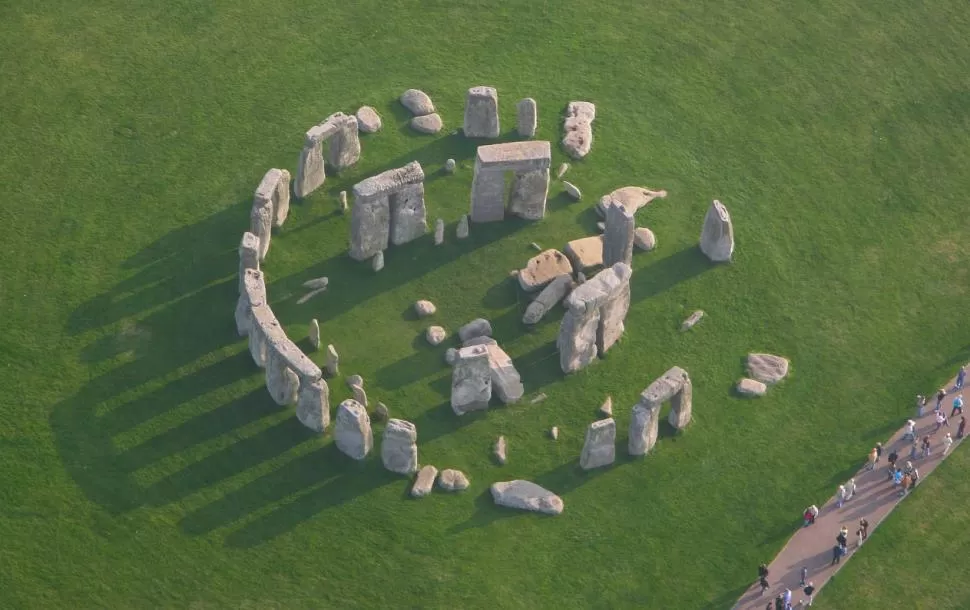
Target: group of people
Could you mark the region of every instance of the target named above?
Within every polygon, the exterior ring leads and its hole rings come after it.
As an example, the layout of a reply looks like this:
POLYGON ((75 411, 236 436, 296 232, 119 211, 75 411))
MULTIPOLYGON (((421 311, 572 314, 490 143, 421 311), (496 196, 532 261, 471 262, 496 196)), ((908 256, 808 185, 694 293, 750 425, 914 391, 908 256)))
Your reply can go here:
MULTIPOLYGON (((773 602, 768 602, 766 610, 793 610, 792 599, 793 594, 790 588, 787 588, 777 596, 773 602)), ((806 582, 808 570, 807 567, 802 567, 801 580, 799 584, 806 598, 800 601, 799 606, 804 605, 811 606, 813 602, 813 598, 815 590, 814 583, 810 582, 806 582)), ((769 570, 766 564, 759 565, 759 582, 762 587, 761 592, 762 596, 769 587, 768 580, 769 570)))

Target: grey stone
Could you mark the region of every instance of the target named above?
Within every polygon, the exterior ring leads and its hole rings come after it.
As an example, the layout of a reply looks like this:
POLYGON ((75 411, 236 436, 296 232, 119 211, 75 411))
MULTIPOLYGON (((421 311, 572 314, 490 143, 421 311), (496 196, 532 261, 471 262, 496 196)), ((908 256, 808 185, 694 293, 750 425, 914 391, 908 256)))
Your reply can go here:
POLYGON ((632 276, 632 269, 626 263, 616 263, 611 267, 601 272, 594 278, 607 295, 601 307, 600 326, 597 333, 598 352, 601 357, 619 340, 625 330, 625 321, 630 305, 630 280, 632 276))
POLYGON ((346 191, 340 191, 338 198, 339 205, 341 213, 345 214, 348 210, 348 197, 346 191))
POLYGON ((530 245, 534 250, 541 252, 543 249, 539 244, 535 242, 531 242, 530 245))
POLYGON ((454 364, 457 359, 457 349, 453 348, 448 348, 445 353, 445 359, 446 363, 450 366, 454 365, 454 364))
POLYGON ((566 192, 572 199, 576 200, 580 200, 582 197, 582 192, 577 186, 572 183, 568 181, 562 181, 562 184, 566 192))
POLYGON ((568 103, 564 125, 564 135, 562 141, 562 147, 567 154, 574 159, 583 159, 590 151, 593 139, 592 124, 595 119, 595 105, 588 102, 577 101, 568 103))
POLYGON ((364 379, 359 375, 355 374, 347 377, 346 382, 348 388, 352 388, 354 386, 364 387, 364 379))
POLYGON ((558 440, 559 436, 559 429, 557 426, 553 426, 550 430, 549 434, 551 439, 554 440, 558 440))
POLYGON ((307 293, 297 300, 296 304, 301 305, 307 302, 317 295, 322 293, 327 290, 326 286, 321 288, 318 288, 307 293))
POLYGON ((516 509, 538 512, 553 515, 561 514, 564 508, 563 500, 558 496, 536 484, 525 480, 515 480, 495 483, 489 488, 494 501, 498 505, 516 509))
POLYGON ((629 431, 628 453, 633 456, 645 455, 655 446, 658 434, 660 404, 644 404, 642 399, 633 409, 629 431))
POLYGON ((323 152, 323 144, 329 140, 327 160, 331 166, 338 170, 344 169, 356 163, 360 155, 360 147, 357 117, 337 112, 306 132, 304 144, 298 164, 294 187, 294 191, 297 197, 304 198, 321 186, 325 180, 325 174, 323 152))
POLYGON ((426 332, 426 339, 431 345, 436 346, 442 343, 445 339, 447 335, 445 330, 443 327, 434 325, 428 328, 426 332))
POLYGON ((492 390, 490 369, 487 349, 483 346, 474 346, 460 349, 452 372, 451 406, 456 415, 462 415, 470 411, 487 409, 492 390))
POLYGON ((643 227, 635 228, 634 237, 634 245, 639 249, 643 251, 653 251, 656 247, 656 237, 651 229, 643 227))
POLYGON ((604 237, 601 235, 597 235, 578 239, 568 242, 564 250, 565 253, 569 258, 574 268, 578 270, 586 270, 603 266, 604 260, 604 237))
POLYGON ((522 398, 524 391, 520 376, 508 354, 494 342, 485 345, 488 355, 492 389, 496 396, 505 404, 512 404, 518 402, 522 398))
POLYGON ((329 344, 327 347, 326 361, 325 368, 329 376, 335 376, 339 374, 339 356, 333 345, 329 344))
POLYGON ((464 342, 476 337, 486 336, 490 337, 492 334, 492 329, 488 320, 482 318, 478 318, 466 324, 459 329, 458 333, 460 340, 464 342))
POLYGON ((682 323, 681 328, 682 332, 689 330, 692 328, 704 317, 705 313, 703 310, 696 310, 682 323))
POLYGON ((435 245, 439 245, 443 244, 444 240, 444 236, 445 224, 443 219, 438 218, 435 223, 434 241, 435 245))
POLYGON ((419 318, 423 318, 431 315, 436 312, 436 307, 431 301, 425 300, 417 300, 414 305, 414 309, 419 318))
POLYGON ((530 400, 530 404, 537 404, 545 400, 546 400, 547 396, 545 393, 540 393, 534 397, 530 400))
MULTIPOLYGON (((296 385, 305 382, 309 383, 321 377, 321 371, 286 334, 270 307, 265 303, 259 306, 252 306, 250 310, 250 327, 249 331, 250 349, 257 364, 267 368, 267 388, 279 404, 290 404, 296 400, 296 385)), ((254 273, 247 269, 247 274, 254 273)))
POLYGON ((568 258, 562 253, 554 249, 550 249, 531 258, 523 269, 518 273, 518 280, 521 288, 527 292, 534 292, 541 289, 562 274, 573 274, 573 268, 568 258))
POLYGON ((326 176, 322 145, 322 140, 318 136, 317 128, 315 127, 306 132, 304 145, 300 154, 293 186, 294 194, 299 198, 304 198, 324 184, 326 176))
POLYGON ((561 179, 570 168, 570 164, 564 162, 560 164, 560 165, 557 171, 557 179, 561 179))
POLYGON ((449 174, 455 173, 456 167, 456 161, 451 158, 446 160, 444 167, 444 171, 449 174))
MULTIPOLYGON (((683 429, 690 423, 692 415, 692 383, 687 373, 684 369, 675 366, 667 371, 643 391, 638 404, 651 411, 658 413, 663 402, 671 401, 671 408, 669 422, 675 429, 683 429)), ((654 441, 656 435, 653 430, 654 441)))
POLYGON ((722 203, 715 200, 709 208, 705 217, 700 239, 700 249, 712 262, 729 262, 733 256, 734 246, 733 224, 729 213, 722 203))
POLYGON ((382 119, 375 109, 369 106, 363 106, 357 110, 356 116, 359 130, 365 133, 377 133, 382 127, 382 119))
POLYGON ((414 89, 410 89, 401 94, 400 101, 403 106, 416 116, 421 116, 430 114, 435 112, 434 106, 429 96, 421 90, 414 89))
POLYGON ((409 495, 415 498, 423 497, 429 494, 432 490, 433 485, 438 474, 438 470, 433 465, 426 465, 419 470, 409 495))
POLYGON ((471 197, 471 221, 476 222, 491 222, 503 220, 506 214, 504 171, 514 171, 516 176, 513 185, 510 204, 512 213, 533 219, 543 217, 545 206, 545 200, 548 190, 548 172, 551 162, 551 149, 548 141, 525 141, 479 146, 477 150, 471 197))
POLYGON ((663 198, 667 196, 666 190, 653 190, 642 187, 632 186, 626 186, 615 190, 601 198, 596 207, 597 213, 601 216, 605 216, 607 207, 612 204, 623 205, 631 215, 635 215, 640 208, 644 207, 657 198, 663 198))
POLYGON ((581 468, 588 470, 612 464, 615 459, 615 447, 616 427, 615 422, 611 417, 593 422, 587 429, 584 445, 580 459, 581 468))
POLYGON ((562 322, 557 342, 562 370, 567 373, 575 372, 591 364, 598 354, 602 355, 611 348, 624 331, 624 320, 630 304, 629 280, 632 274, 630 267, 624 263, 617 264, 598 273, 593 279, 582 284, 573 290, 565 302, 567 310, 562 322))
POLYGON ((311 319, 309 326, 309 340, 312 346, 317 350, 320 346, 321 341, 319 324, 316 319, 311 319))
POLYGON ((283 225, 288 216, 290 204, 290 172, 274 168, 267 171, 258 186, 254 194, 254 207, 268 206, 272 209, 273 226, 279 227, 283 225))
POLYGON ((387 421, 389 418, 389 409, 383 402, 379 402, 375 408, 374 413, 374 418, 378 421, 387 421))
POLYGON ((282 359, 275 355, 269 355, 267 359, 266 372, 266 387, 274 401, 281 406, 297 403, 300 380, 296 373, 284 363, 282 359))
POLYGON ((764 396, 767 391, 767 387, 766 384, 756 380, 748 378, 743 378, 737 383, 736 390, 739 395, 746 397, 759 397, 764 396))
POLYGON ((599 410, 601 414, 608 417, 612 417, 613 413, 612 402, 612 397, 608 395, 603 404, 601 405, 599 410))
POLYGON ((463 126, 464 137, 477 138, 497 138, 500 133, 500 125, 498 111, 498 102, 497 91, 492 87, 479 86, 470 88, 467 92, 463 126))
POLYGON ((324 432, 330 423, 329 402, 329 389, 325 380, 319 379, 313 382, 301 384, 299 391, 296 412, 298 420, 306 427, 317 432, 324 432))
POLYGON ((442 489, 448 491, 459 491, 467 489, 470 483, 466 475, 462 471, 451 469, 446 469, 440 472, 438 479, 438 486, 442 489))
POLYGON ((616 263, 621 262, 631 265, 634 245, 635 217, 623 206, 611 204, 607 210, 605 231, 603 235, 603 265, 609 267, 616 263))
POLYGON ((505 465, 507 462, 507 441, 505 436, 499 436, 494 446, 493 454, 497 462, 501 465, 505 465))
POLYGON ((581 285, 585 283, 587 279, 584 273, 580 271, 581 272, 577 272, 576 277, 576 283, 577 285, 581 285))
POLYGON ((382 251, 378 251, 373 257, 372 260, 372 267, 375 272, 381 271, 384 267, 384 255, 382 251))
POLYGON ((241 296, 245 291, 245 278, 247 269, 260 270, 259 238, 254 234, 248 231, 243 234, 238 250, 239 260, 239 292, 241 296))
POLYGON ((462 347, 468 347, 476 345, 497 345, 497 342, 491 337, 482 335, 474 337, 462 342, 462 347))
POLYGON ((468 238, 469 234, 469 219, 468 215, 463 215, 459 220, 457 224, 456 231, 456 235, 457 239, 464 239, 468 238))
POLYGON ((362 386, 356 385, 352 385, 350 388, 354 397, 354 400, 364 406, 365 408, 369 406, 367 395, 365 391, 362 386))
POLYGON ((427 233, 427 215, 426 210, 424 184, 420 183, 401 188, 390 200, 391 213, 390 218, 390 240, 393 245, 400 245, 409 242, 427 233))
POLYGON ((524 324, 536 324, 557 304, 564 299, 575 286, 571 276, 567 274, 562 274, 549 283, 539 294, 535 300, 528 306, 522 320, 524 324))
POLYGON ((789 368, 789 362, 786 358, 769 354, 761 353, 750 353, 747 357, 746 365, 749 376, 759 381, 769 385, 777 383, 787 376, 789 368))
POLYGON ((415 161, 400 168, 389 170, 361 181, 354 186, 354 202, 351 218, 350 256, 356 260, 365 260, 386 249, 390 242, 399 245, 426 233, 426 212, 423 182, 425 177, 421 164, 415 161))
POLYGON ((536 101, 531 98, 524 98, 517 103, 517 133, 522 137, 530 138, 535 136, 537 125, 537 110, 536 101))
POLYGON ((436 112, 428 115, 413 117, 410 122, 411 128, 420 133, 429 134, 435 134, 441 131, 443 127, 443 123, 441 118, 436 112))
POLYGON ((539 220, 543 218, 545 213, 549 182, 549 168, 515 173, 513 180, 509 198, 508 209, 512 214, 527 220, 539 220))
POLYGON ((264 260, 268 252, 271 240, 272 222, 272 209, 271 205, 265 203, 258 206, 252 206, 250 218, 250 233, 256 236, 259 242, 258 252, 260 261, 264 260))
POLYGON ((382 435, 381 453, 382 463, 387 470, 401 474, 412 474, 418 470, 417 432, 413 423, 399 419, 389 419, 382 435))
POLYGON ((328 277, 319 277, 307 281, 302 284, 303 287, 312 290, 323 288, 327 288, 329 284, 329 280, 328 277))
POLYGON ((351 398, 342 402, 337 409, 334 428, 334 437, 337 448, 343 453, 356 460, 363 460, 373 448, 373 436, 369 417, 364 406, 351 398))

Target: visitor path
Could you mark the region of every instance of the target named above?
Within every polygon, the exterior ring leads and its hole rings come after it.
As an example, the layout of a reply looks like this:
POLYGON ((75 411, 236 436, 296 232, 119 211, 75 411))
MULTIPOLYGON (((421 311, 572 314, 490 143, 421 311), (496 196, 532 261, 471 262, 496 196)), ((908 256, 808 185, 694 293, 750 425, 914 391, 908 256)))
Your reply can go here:
MULTIPOLYGON (((909 460, 911 441, 903 440, 905 425, 884 444, 884 451, 875 471, 865 472, 865 465, 855 476, 857 488, 854 496, 839 509, 834 496, 822 506, 815 524, 798 529, 782 550, 769 565, 769 589, 762 594, 757 579, 757 566, 751 566, 753 584, 735 605, 736 610, 764 610, 768 603, 787 588, 792 589, 792 603, 796 608, 799 601, 805 597, 800 584, 802 566, 808 568, 807 581, 813 582, 816 589, 815 595, 842 566, 851 559, 857 547, 856 532, 860 518, 868 519, 870 537, 900 500, 897 489, 888 479, 887 456, 894 448, 899 455, 898 465, 902 466, 909 460), (839 564, 831 565, 836 538, 843 525, 849 530, 848 554, 842 558, 839 564)), ((950 428, 944 427, 932 437, 931 456, 912 461, 923 480, 942 462, 943 437, 948 430, 956 441, 950 451, 954 452, 962 441, 955 438, 960 415, 956 415, 950 422, 950 428)), ((932 432, 936 426, 933 408, 936 402, 935 394, 928 398, 927 413, 916 419, 918 436, 932 432)), ((949 392, 942 406, 946 415, 950 416, 953 398, 961 392, 953 389, 956 380, 951 380, 947 387, 949 392)), ((859 446, 860 461, 865 462, 871 447, 859 446)), ((967 390, 970 397, 970 385, 967 390)))

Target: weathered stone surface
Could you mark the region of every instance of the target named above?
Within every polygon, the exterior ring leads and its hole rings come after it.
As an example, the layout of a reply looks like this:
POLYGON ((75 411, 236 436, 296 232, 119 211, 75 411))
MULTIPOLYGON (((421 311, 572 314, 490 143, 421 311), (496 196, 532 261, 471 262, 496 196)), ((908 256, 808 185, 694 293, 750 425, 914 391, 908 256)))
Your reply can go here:
POLYGON ((307 302, 314 297, 326 291, 328 289, 325 287, 321 288, 318 288, 307 293, 300 298, 296 302, 297 305, 301 305, 307 302))
POLYGON ((524 394, 524 390, 519 373, 515 368, 512 359, 494 342, 485 345, 488 355, 492 388, 497 397, 505 404, 512 404, 518 402, 524 394))
POLYGON ((736 384, 736 390, 739 395, 747 397, 759 397, 764 396, 767 391, 767 387, 765 383, 748 378, 743 378, 736 384))
POLYGON ((456 235, 457 239, 464 239, 468 238, 469 234, 469 219, 468 215, 463 215, 459 220, 457 224, 456 231, 456 235))
POLYGON ((378 421, 387 421, 389 418, 389 410, 387 406, 383 403, 379 402, 376 407, 374 411, 374 418, 378 421))
POLYGON ((604 249, 603 236, 599 235, 577 239, 568 242, 564 250, 565 254, 569 257, 574 269, 585 270, 602 266, 604 262, 603 253, 604 249))
POLYGON ((354 397, 354 400, 364 406, 365 408, 369 406, 368 400, 366 392, 363 388, 363 386, 356 385, 352 385, 350 388, 354 397))
POLYGON ((451 469, 446 469, 440 472, 438 479, 438 486, 442 489, 448 491, 459 491, 467 489, 470 483, 466 475, 462 471, 451 469))
POLYGON ((245 290, 245 277, 247 268, 259 271, 259 262, 260 258, 259 247, 259 238, 254 234, 248 231, 243 234, 238 250, 239 260, 239 291, 241 296, 245 290))
POLYGON ((607 208, 610 204, 618 204, 624 206, 631 215, 635 215, 639 209, 649 204, 653 199, 666 197, 667 193, 665 190, 653 190, 641 187, 633 186, 626 186, 615 190, 607 195, 603 196, 599 201, 596 207, 597 212, 601 216, 605 216, 607 208))
POLYGON ((296 373, 283 362, 277 355, 270 353, 267 358, 266 375, 266 387, 274 401, 279 405, 284 406, 297 402, 300 380, 296 373))
POLYGON ((338 195, 338 200, 339 206, 341 213, 346 213, 348 210, 348 197, 346 191, 341 191, 338 195))
POLYGON ((663 402, 670 400, 672 406, 668 422, 676 429, 683 429, 690 423, 692 414, 692 383, 686 371, 676 366, 671 368, 642 392, 639 404, 646 408, 659 410, 663 402))
POLYGON ((548 172, 551 162, 551 149, 548 141, 528 141, 479 146, 477 150, 471 196, 471 221, 476 222, 491 222, 503 220, 505 215, 505 171, 514 171, 517 177, 514 186, 511 205, 513 213, 529 218, 539 218, 544 214, 545 200, 548 190, 548 172))
POLYGON ((525 480, 516 480, 505 482, 496 482, 489 488, 494 501, 498 505, 518 509, 554 515, 561 514, 564 508, 563 500, 558 496, 536 484, 525 480))
POLYGON ((611 417, 593 423, 587 428, 584 446, 580 459, 580 465, 583 469, 588 470, 612 464, 615 459, 615 447, 616 427, 615 422, 611 417))
POLYGON ((537 129, 537 110, 536 101, 531 98, 524 98, 517 103, 517 133, 522 137, 534 137, 537 129))
POLYGON ((323 156, 322 141, 318 136, 319 130, 315 127, 306 132, 305 141, 299 157, 295 178, 293 185, 294 194, 299 198, 304 198, 324 184, 326 176, 323 156))
POLYGON ((681 331, 684 332, 692 328, 704 317, 705 313, 703 310, 696 310, 686 319, 684 321, 681 326, 681 331))
POLYGON ((339 374, 339 356, 335 348, 331 343, 327 347, 326 361, 325 368, 329 376, 335 376, 339 374))
MULTIPOLYGON (((317 365, 312 362, 294 342, 289 339, 269 306, 265 304, 250 309, 250 347, 253 352, 254 342, 259 344, 258 350, 264 361, 257 360, 257 364, 268 368, 287 369, 297 377, 298 382, 311 382, 321 377, 322 373, 317 365)), ((268 372, 268 388, 277 400, 273 384, 280 383, 276 388, 291 387, 285 378, 271 379, 268 372)), ((294 387, 292 392, 286 391, 287 401, 279 404, 289 404, 296 400, 294 387)), ((283 371, 277 371, 281 376, 283 371)), ((254 351, 254 358, 258 355, 254 351)))
POLYGON ((554 249, 550 249, 531 258, 523 269, 518 273, 518 280, 522 289, 528 292, 533 292, 541 289, 557 277, 563 274, 573 274, 573 268, 568 258, 562 253, 554 249))
POLYGON ((682 430, 686 428, 692 420, 692 383, 686 372, 682 373, 684 384, 681 391, 673 396, 671 400, 671 409, 668 420, 672 427, 678 430, 682 430))
POLYGON ((654 232, 648 228, 640 227, 635 229, 634 236, 634 245, 639 249, 643 251, 650 251, 656 248, 656 238, 654 232))
POLYGON ((769 385, 775 384, 783 379, 787 376, 789 368, 789 362, 786 358, 769 354, 759 353, 750 353, 747 357, 746 365, 749 376, 759 381, 769 385))
POLYGON ((592 123, 595 119, 595 105, 588 102, 575 101, 568 104, 566 114, 562 144, 563 150, 571 157, 575 159, 583 159, 590 151, 593 139, 592 130, 592 123))
POLYGON ((425 300, 418 300, 414 305, 414 309, 419 318, 423 318, 431 315, 436 312, 436 306, 431 301, 425 300))
POLYGON ((473 338, 485 336, 489 338, 492 334, 492 329, 489 321, 483 318, 478 318, 471 321, 460 328, 458 333, 461 341, 466 342, 473 338))
POLYGON ((700 249, 712 262, 729 262, 733 256, 734 244, 733 226, 730 215, 726 207, 721 202, 714 200, 705 217, 700 239, 700 249))
POLYGON ((452 174, 456 171, 456 163, 455 159, 450 158, 445 161, 444 168, 445 173, 452 174))
POLYGON ((329 280, 328 277, 319 277, 307 281, 302 284, 303 287, 309 289, 313 290, 323 288, 327 288, 329 284, 329 280))
POLYGON ((557 171, 557 179, 561 179, 570 168, 570 163, 561 163, 557 171))
POLYGON ((601 414, 608 417, 612 417, 613 413, 612 402, 612 397, 608 395, 606 399, 600 407, 599 410, 601 414))
POLYGON ((529 141, 511 142, 479 146, 476 153, 476 166, 481 169, 486 169, 496 171, 515 171, 520 172, 547 169, 551 166, 551 146, 549 141, 529 141))
POLYGON ((527 308, 523 318, 523 324, 534 324, 539 322, 545 314, 566 297, 576 285, 568 274, 562 274, 552 281, 541 291, 537 297, 527 308))
POLYGON ((399 419, 389 419, 382 435, 381 454, 382 462, 386 470, 402 474, 411 474, 417 471, 418 466, 417 432, 413 423, 399 419))
POLYGON ((311 319, 309 326, 309 340, 312 346, 317 350, 320 346, 321 341, 319 324, 316 319, 311 319))
POLYGON ((286 170, 272 168, 265 173, 254 194, 254 207, 269 206, 272 210, 273 226, 279 227, 283 225, 288 215, 290 204, 290 173, 286 170))
POLYGON ((438 218, 435 223, 434 241, 435 245, 439 245, 443 244, 444 240, 445 223, 443 219, 438 218))
POLYGON ((509 200, 508 209, 512 214, 528 220, 539 220, 544 217, 549 184, 549 168, 516 173, 513 179, 509 200))
POLYGON ((336 170, 344 169, 356 163, 360 155, 357 117, 337 112, 307 131, 297 168, 296 178, 294 182, 294 191, 297 197, 304 198, 322 185, 325 179, 323 152, 323 144, 329 140, 328 161, 336 170))
POLYGON ((445 353, 445 359, 446 363, 450 366, 454 365, 454 364, 457 359, 457 349, 453 348, 448 348, 445 353))
POLYGON ((357 110, 356 116, 359 130, 365 133, 376 133, 382 128, 382 119, 375 109, 369 106, 363 106, 357 110))
POLYGON ((557 426, 553 426, 550 430, 549 434, 551 439, 554 440, 558 440, 559 436, 559 429, 557 426))
POLYGON ((421 90, 413 89, 409 89, 401 95, 400 100, 403 106, 416 116, 421 116, 430 114, 435 112, 434 106, 429 96, 421 90))
POLYGON ((444 328, 436 325, 428 328, 426 332, 426 339, 431 345, 436 346, 443 342, 447 336, 444 328))
POLYGON ((479 223, 502 221, 505 217, 505 184, 503 171, 482 169, 476 164, 472 186, 470 216, 471 221, 479 223))
POLYGON ((567 373, 578 371, 591 363, 595 358, 610 349, 623 333, 625 317, 630 305, 629 281, 632 274, 630 267, 624 263, 619 263, 598 273, 593 279, 582 284, 573 290, 565 302, 567 310, 562 322, 557 342, 562 370, 567 373))
POLYGON ((623 205, 612 204, 607 208, 606 227, 603 237, 603 266, 610 266, 621 261, 631 266, 634 243, 635 219, 623 205))
POLYGON ((505 436, 499 436, 494 446, 493 454, 497 462, 501 465, 505 465, 507 461, 507 441, 505 436))
POLYGON ((325 123, 333 123, 337 128, 329 139, 328 163, 338 171, 354 165, 359 159, 361 150, 359 139, 359 130, 357 120, 355 116, 338 112, 330 116, 325 123))
POLYGON ((547 396, 545 393, 539 393, 534 397, 530 400, 530 404, 537 404, 545 400, 546 400, 547 396))
POLYGON ((458 415, 462 415, 470 411, 486 409, 492 393, 491 374, 487 349, 483 346, 473 346, 458 350, 457 358, 452 373, 451 405, 454 412, 458 415))
POLYGON ((443 127, 443 122, 440 116, 436 112, 428 115, 413 117, 410 122, 411 128, 420 133, 429 134, 435 134, 441 131, 443 127))
POLYGON ((582 197, 582 192, 577 186, 572 183, 568 181, 562 181, 562 184, 566 192, 572 199, 576 200, 580 200, 582 197))
POLYGON ((382 251, 375 253, 372 259, 372 267, 375 272, 381 271, 384 267, 384 255, 382 251))
POLYGON ((635 456, 645 455, 655 446, 658 434, 659 418, 661 404, 644 404, 642 397, 640 402, 633 409, 629 430, 628 451, 630 455, 635 456))
POLYGON ((366 457, 373 447, 373 438, 370 420, 365 407, 352 398, 342 402, 337 409, 334 428, 334 437, 337 448, 343 453, 356 460, 360 460, 366 457))
POLYGON ((270 204, 265 203, 259 206, 255 206, 251 209, 250 222, 250 233, 256 236, 259 242, 258 252, 260 261, 264 260, 268 252, 271 240, 272 220, 272 208, 270 204))
POLYGON ((492 87, 479 86, 470 88, 467 92, 463 126, 464 137, 477 138, 497 138, 500 133, 500 125, 498 111, 498 102, 497 91, 492 87))
POLYGON ((296 412, 298 420, 305 426, 317 432, 324 432, 330 423, 329 402, 329 389, 325 380, 319 379, 311 383, 301 383, 299 391, 296 412))
POLYGON ((423 497, 427 495, 431 492, 435 480, 438 474, 438 470, 433 465, 426 465, 419 470, 417 476, 410 492, 411 496, 417 498, 423 497))
POLYGON ((607 295, 602 305, 600 323, 597 334, 598 351, 600 356, 606 353, 620 338, 625 330, 625 321, 630 305, 630 280, 632 276, 632 269, 625 263, 620 262, 601 272, 594 278, 601 288, 607 295))
POLYGON ((497 342, 493 338, 488 336, 483 335, 470 338, 467 340, 462 342, 462 347, 468 347, 476 345, 497 345, 497 342))
POLYGON ((365 260, 386 249, 390 243, 398 245, 422 235, 426 230, 426 214, 423 182, 425 177, 421 164, 415 161, 402 167, 386 171, 357 183, 354 187, 354 203, 351 220, 350 256, 356 260, 365 260))
POLYGON ((371 258, 388 247, 390 234, 390 199, 386 196, 367 197, 356 197, 351 212, 350 246, 349 254, 354 260, 363 261, 371 258))
POLYGON ((427 226, 424 184, 419 183, 403 187, 390 198, 390 240, 393 245, 400 245, 409 242, 427 233, 427 226))
POLYGON ((347 377, 345 381, 348 388, 352 388, 354 386, 364 387, 364 379, 359 374, 354 374, 347 377))

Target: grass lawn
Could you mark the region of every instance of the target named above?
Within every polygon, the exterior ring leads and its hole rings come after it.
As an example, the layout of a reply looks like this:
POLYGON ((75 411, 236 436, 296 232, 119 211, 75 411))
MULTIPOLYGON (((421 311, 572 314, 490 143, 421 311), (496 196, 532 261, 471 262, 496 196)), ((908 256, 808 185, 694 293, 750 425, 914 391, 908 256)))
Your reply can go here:
MULTIPOLYGON (((965 2, 844 1, 611 2, 309 2, 94 0, 84 2, 6 0, 0 7, 0 182, 5 188, 0 286, 0 512, 0 607, 347 608, 404 607, 728 608, 790 535, 804 505, 823 500, 906 415, 917 392, 929 392, 970 358, 966 195, 970 187, 970 6, 965 2), (303 344, 311 317, 340 352, 342 373, 363 375, 370 398, 418 426, 421 462, 465 470, 473 484, 465 493, 407 500, 408 480, 383 471, 378 455, 354 464, 272 402, 233 324, 238 246, 256 184, 270 166, 294 170, 305 130, 334 111, 352 112, 364 103, 382 112, 384 131, 362 138, 362 160, 293 208, 265 263, 271 305, 291 336, 303 344), (564 379, 554 347, 560 311, 530 329, 519 323, 527 302, 507 275, 532 256, 531 241, 552 248, 596 231, 595 200, 625 184, 664 188, 671 193, 637 215, 659 238, 656 252, 636 254, 626 336, 604 361, 564 379), (586 195, 572 203, 554 181, 545 220, 473 226, 470 240, 454 240, 455 222, 467 211, 475 144, 458 136, 466 88, 481 83, 498 88, 503 132, 514 129, 516 100, 529 95, 539 101, 539 137, 558 143, 561 113, 570 99, 597 103, 592 154, 566 174, 586 195), (349 218, 336 212, 336 194, 369 175, 417 159, 426 167, 429 216, 448 222, 446 246, 433 247, 431 236, 388 251, 380 274, 346 257, 349 218), (457 418, 447 405, 451 378, 440 347, 428 347, 408 307, 421 297, 438 304, 433 321, 452 331, 474 317, 486 316, 522 374, 528 396, 544 391, 549 399, 457 418), (688 369, 694 382, 695 422, 680 436, 663 427, 655 454, 590 474, 577 468, 584 430, 607 394, 612 394, 623 447, 631 408, 643 388, 674 364, 688 369), (531 479, 563 496, 566 512, 554 518, 496 509, 486 491, 493 481, 531 479), (742 402, 730 393, 748 351, 775 352, 792 358, 791 377, 759 401, 742 402), (695 248, 704 213, 712 198, 721 198, 735 218, 736 263, 713 267, 695 248), (410 86, 429 92, 447 125, 438 137, 415 135, 395 98, 410 86), (298 306, 303 280, 329 275, 330 291, 298 306), (509 464, 493 465, 489 448, 500 433, 509 437, 509 464), (709 314, 691 333, 678 333, 681 320, 698 307, 709 314), (449 156, 460 164, 454 177, 436 171, 449 156), (558 443, 544 436, 553 424, 562 429, 558 443)), ((966 607, 970 590, 938 586, 963 555, 967 515, 966 455, 956 455, 927 481, 820 597, 818 607, 966 607)), ((330 382, 332 405, 351 396, 340 378, 330 382)))

